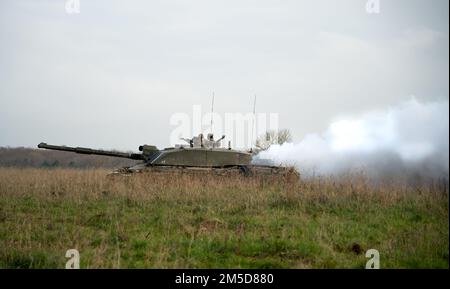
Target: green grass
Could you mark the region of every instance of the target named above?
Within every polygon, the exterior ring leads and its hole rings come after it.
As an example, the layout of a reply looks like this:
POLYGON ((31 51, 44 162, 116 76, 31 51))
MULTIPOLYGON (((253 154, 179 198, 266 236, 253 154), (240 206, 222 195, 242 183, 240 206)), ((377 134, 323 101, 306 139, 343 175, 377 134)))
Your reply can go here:
POLYGON ((173 175, 140 175, 127 178, 108 178, 103 170, 28 170, 0 169, 0 268, 65 268, 65 251, 72 248, 79 250, 81 258, 80 268, 364 268, 367 261, 365 251, 372 248, 380 251, 380 268, 448 268, 449 260, 448 189, 439 190, 427 185, 417 189, 398 185, 372 186, 363 177, 344 177, 325 180, 306 180, 293 184, 270 182, 254 179, 173 175))

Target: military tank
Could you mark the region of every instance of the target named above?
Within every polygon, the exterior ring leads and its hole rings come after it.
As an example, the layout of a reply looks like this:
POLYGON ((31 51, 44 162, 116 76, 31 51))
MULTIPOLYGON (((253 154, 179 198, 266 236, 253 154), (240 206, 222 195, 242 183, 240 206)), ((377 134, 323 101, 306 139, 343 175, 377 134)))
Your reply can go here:
POLYGON ((297 173, 294 168, 268 165, 258 165, 252 164, 252 151, 244 151, 232 149, 230 141, 227 148, 223 148, 221 144, 225 137, 215 140, 213 134, 209 133, 206 138, 201 134, 190 139, 183 139, 186 143, 167 148, 161 150, 153 145, 142 145, 138 148, 141 153, 132 153, 92 149, 91 148, 50 145, 46 143, 40 143, 37 148, 71 152, 81 154, 99 155, 132 159, 133 160, 141 160, 142 162, 134 166, 120 168, 113 171, 111 175, 129 175, 133 173, 144 172, 203 172, 208 171, 221 175, 240 174, 244 176, 269 175, 292 174, 296 175, 297 173))

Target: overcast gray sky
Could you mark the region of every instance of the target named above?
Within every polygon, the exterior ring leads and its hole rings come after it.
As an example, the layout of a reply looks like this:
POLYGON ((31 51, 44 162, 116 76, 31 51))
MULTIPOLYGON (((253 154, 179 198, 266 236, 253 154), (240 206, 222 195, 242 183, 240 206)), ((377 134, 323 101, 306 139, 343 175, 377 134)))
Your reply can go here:
POLYGON ((365 8, 367 0, 240 1, 110 1, 80 0, 80 14, 66 14, 65 1, 1 0, 0 5, 0 146, 34 146, 41 141, 60 144, 135 150, 138 145, 145 143, 168 146, 171 129, 169 118, 175 112, 192 113, 192 104, 200 104, 209 109, 212 90, 216 94, 215 109, 218 113, 251 111, 253 93, 258 95, 258 112, 279 112, 280 127, 291 129, 295 140, 300 140, 305 134, 324 130, 333 119, 343 115, 353 115, 374 109, 382 109, 408 99, 413 95, 423 101, 449 99, 449 58, 449 0, 380 0, 381 10, 379 14, 368 14, 365 8))

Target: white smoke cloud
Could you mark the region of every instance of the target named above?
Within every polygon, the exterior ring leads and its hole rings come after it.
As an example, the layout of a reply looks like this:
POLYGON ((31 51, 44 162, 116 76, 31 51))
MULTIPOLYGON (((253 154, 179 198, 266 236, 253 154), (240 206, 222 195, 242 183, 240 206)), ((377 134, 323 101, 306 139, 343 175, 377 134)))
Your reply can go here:
POLYGON ((266 151, 261 152, 256 158, 255 163, 267 159, 278 165, 295 165, 303 175, 322 175, 346 173, 353 171, 363 171, 372 176, 381 176, 405 173, 418 173, 430 176, 448 178, 449 166, 449 104, 448 100, 436 102, 422 103, 414 98, 384 111, 375 111, 366 113, 356 118, 347 118, 338 120, 330 124, 327 130, 321 134, 310 134, 298 143, 288 143, 281 145, 273 145, 266 151))

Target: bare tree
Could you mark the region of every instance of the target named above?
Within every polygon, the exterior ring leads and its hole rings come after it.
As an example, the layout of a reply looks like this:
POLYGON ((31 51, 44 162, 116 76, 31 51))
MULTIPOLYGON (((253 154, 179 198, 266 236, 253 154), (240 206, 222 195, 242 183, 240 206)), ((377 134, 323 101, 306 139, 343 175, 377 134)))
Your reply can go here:
POLYGON ((279 144, 279 145, 292 141, 292 137, 291 132, 287 129, 283 129, 278 131, 276 130, 270 130, 268 131, 264 134, 257 138, 255 146, 256 146, 255 153, 266 150, 272 145, 275 144, 279 144))

